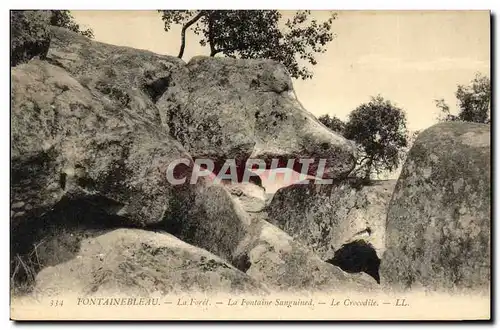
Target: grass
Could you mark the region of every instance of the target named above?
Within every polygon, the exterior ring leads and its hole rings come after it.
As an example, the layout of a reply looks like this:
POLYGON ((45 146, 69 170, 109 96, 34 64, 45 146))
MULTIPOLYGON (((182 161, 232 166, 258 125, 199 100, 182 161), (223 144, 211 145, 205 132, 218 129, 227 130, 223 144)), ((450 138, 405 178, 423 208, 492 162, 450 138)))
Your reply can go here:
POLYGON ((11 270, 10 283, 12 295, 23 295, 30 294, 35 286, 37 274, 43 269, 50 266, 54 266, 72 259, 79 253, 82 240, 100 235, 108 231, 107 229, 97 228, 80 227, 74 226, 70 228, 65 228, 59 225, 43 226, 40 233, 28 235, 24 237, 24 242, 20 245, 22 249, 14 250, 11 255, 11 270))
POLYGON ((24 255, 16 254, 14 258, 11 262, 13 270, 10 279, 11 290, 14 295, 20 295, 30 293, 34 286, 36 280, 36 276, 38 272, 43 266, 40 261, 38 250, 40 246, 45 242, 43 240, 36 244, 33 244, 33 248, 30 253, 24 255))

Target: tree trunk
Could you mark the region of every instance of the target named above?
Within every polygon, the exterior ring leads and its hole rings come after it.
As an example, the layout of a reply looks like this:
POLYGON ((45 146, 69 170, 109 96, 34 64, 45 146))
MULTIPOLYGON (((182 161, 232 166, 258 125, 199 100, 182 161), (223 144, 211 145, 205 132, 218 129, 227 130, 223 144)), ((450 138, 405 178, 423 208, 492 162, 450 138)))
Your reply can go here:
POLYGON ((373 160, 371 159, 369 159, 368 164, 367 162, 365 174, 363 180, 368 181, 371 179, 371 172, 373 164, 373 160))
POLYGON ((181 45, 179 53, 178 58, 182 59, 184 53, 186 40, 186 30, 192 25, 198 21, 204 14, 203 10, 202 12, 201 10, 194 18, 189 21, 182 27, 181 36, 181 45))
POLYGON ((214 20, 213 14, 210 14, 208 18, 208 41, 210 48, 210 57, 214 57, 217 53, 217 51, 215 48, 213 37, 213 28, 212 30, 213 24, 213 18, 214 20))

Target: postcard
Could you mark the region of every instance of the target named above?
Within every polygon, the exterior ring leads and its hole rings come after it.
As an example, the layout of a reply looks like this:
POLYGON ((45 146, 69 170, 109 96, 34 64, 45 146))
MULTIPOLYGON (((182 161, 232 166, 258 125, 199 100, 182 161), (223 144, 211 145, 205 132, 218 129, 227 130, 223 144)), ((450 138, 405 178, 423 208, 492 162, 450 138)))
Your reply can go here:
POLYGON ((11 10, 10 15, 11 150, 10 223, 10 311, 12 320, 297 320, 491 320, 491 156, 490 11, 197 10, 11 10))

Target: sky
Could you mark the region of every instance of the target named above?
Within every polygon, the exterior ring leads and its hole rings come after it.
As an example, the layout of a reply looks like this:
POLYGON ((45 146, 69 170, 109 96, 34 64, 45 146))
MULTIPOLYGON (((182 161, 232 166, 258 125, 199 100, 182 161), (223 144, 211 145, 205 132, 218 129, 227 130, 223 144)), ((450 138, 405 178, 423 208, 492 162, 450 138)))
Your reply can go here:
MULTIPOLYGON (((438 113, 433 100, 440 98, 446 99, 455 112, 456 100, 454 94, 457 84, 467 84, 477 71, 489 76, 490 66, 490 17, 488 11, 338 11, 332 29, 337 36, 328 46, 326 53, 317 55, 318 65, 310 67, 314 74, 312 79, 294 81, 294 87, 298 97, 307 109, 317 116, 324 114, 333 114, 345 120, 349 113, 361 104, 369 101, 371 96, 379 94, 405 110, 408 118, 408 128, 412 131, 426 128, 435 123, 438 113)), ((160 14, 155 11, 71 11, 77 22, 93 29, 97 41, 149 50, 161 54, 178 55, 180 42, 180 26, 174 26, 168 33, 164 31, 160 14)), ((208 48, 200 46, 194 34, 188 34, 184 60, 188 61, 192 56, 209 54, 208 48)), ((329 14, 325 11, 312 11, 312 15, 321 20, 329 14)), ((294 13, 285 11, 285 17, 294 13)))
MULTIPOLYGON (((331 29, 337 37, 328 45, 326 53, 316 55, 318 65, 310 67, 315 75, 310 80, 294 80, 294 88, 298 97, 307 110, 317 116, 325 114, 335 115, 344 121, 352 110, 379 94, 405 110, 408 121, 407 128, 412 131, 428 128, 437 122, 438 111, 433 100, 444 98, 450 106, 452 113, 456 112, 456 99, 454 94, 458 84, 469 84, 477 71, 490 77, 490 16, 488 11, 337 11, 337 17, 331 29)), ((148 50, 161 54, 178 56, 181 26, 173 26, 169 32, 164 31, 160 13, 154 11, 71 11, 76 21, 83 26, 93 28, 96 41, 148 50)), ((209 55, 209 47, 201 47, 195 35, 189 32, 183 60, 187 61, 197 55, 209 55)), ((330 14, 325 11, 312 11, 312 15, 322 21, 330 14)), ((283 17, 290 17, 294 12, 284 10, 283 17)))

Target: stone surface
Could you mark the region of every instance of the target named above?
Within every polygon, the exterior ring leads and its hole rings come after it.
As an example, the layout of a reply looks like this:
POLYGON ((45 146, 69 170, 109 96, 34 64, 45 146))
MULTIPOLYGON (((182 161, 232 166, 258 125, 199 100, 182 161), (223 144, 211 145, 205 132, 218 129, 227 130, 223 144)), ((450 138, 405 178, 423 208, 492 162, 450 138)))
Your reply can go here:
POLYGON ((116 106, 143 120, 157 125, 161 124, 160 113, 155 103, 165 92, 177 94, 176 82, 181 80, 178 76, 184 77, 187 71, 184 62, 176 57, 156 54, 149 51, 113 45, 94 41, 78 34, 62 28, 52 27, 52 42, 47 56, 51 62, 63 68, 76 80, 100 99, 116 106))
POLYGON ((46 57, 50 45, 51 37, 49 25, 50 21, 50 15, 49 11, 43 10, 12 10, 10 13, 10 38, 11 43, 10 52, 11 57, 10 62, 11 67, 23 63, 25 63, 35 57, 42 59, 46 57))
MULTIPOLYGON (((208 158, 214 160, 216 174, 227 159, 235 159, 240 180, 244 172, 243 164, 249 157, 264 159, 269 167, 272 158, 279 159, 279 167, 285 167, 289 159, 313 158, 317 161, 310 168, 310 173, 316 173, 319 159, 326 159, 325 177, 342 176, 353 169, 355 158, 353 143, 327 129, 310 112, 306 111, 295 97, 290 78, 283 66, 271 60, 238 60, 227 58, 194 57, 187 65, 176 57, 155 54, 151 52, 97 42, 64 29, 53 27, 51 46, 47 57, 50 61, 66 69, 77 81, 97 95, 141 118, 156 124, 160 124, 187 149, 194 158, 208 158)), ((296 162, 292 165, 300 170, 301 164, 296 162)))
POLYGON ((344 292, 348 291, 362 293, 376 290, 376 285, 374 280, 365 274, 348 274, 337 267, 322 261, 319 257, 306 247, 295 241, 288 235, 278 228, 259 218, 254 218, 252 226, 249 230, 247 237, 242 241, 236 253, 236 263, 239 269, 245 270, 247 274, 263 283, 274 292, 287 292, 291 293, 306 292, 344 292))
POLYGON ((490 284, 491 190, 490 126, 476 123, 451 122, 436 125, 426 130, 419 135, 409 154, 397 184, 389 207, 386 228, 386 243, 387 249, 382 259, 381 268, 382 282, 396 288, 410 288, 421 287, 440 290, 457 289, 487 289, 490 284))
POLYGON ((280 229, 268 223, 265 212, 246 212, 244 204, 231 195, 225 186, 206 181, 196 187, 190 201, 185 199, 179 207, 184 209, 178 212, 184 216, 178 218, 174 217, 165 223, 164 229, 186 242, 204 249, 219 256, 250 276, 267 286, 271 291, 285 291, 294 292, 302 290, 328 290, 335 291, 351 288, 358 291, 367 291, 374 288, 375 281, 363 274, 347 274, 339 268, 323 261, 309 249, 305 246, 296 242, 288 235, 280 229))
POLYGON ((392 180, 387 181, 375 181, 369 186, 355 187, 348 183, 337 183, 332 185, 304 184, 297 184, 279 189, 266 209, 268 213, 270 222, 310 248, 324 260, 333 258, 335 252, 344 244, 361 239, 372 245, 380 258, 383 254, 385 246, 385 223, 387 208, 396 182, 392 180))
MULTIPOLYGON (((222 185, 215 185, 203 178, 195 185, 188 184, 173 186, 167 182, 166 173, 168 164, 173 160, 190 157, 178 143, 156 126, 135 116, 125 109, 117 109, 110 105, 103 104, 62 69, 45 62, 33 61, 13 69, 12 116, 12 203, 14 232, 28 239, 35 229, 17 228, 37 226, 32 220, 52 210, 67 199, 105 209, 111 216, 118 215, 122 226, 144 226, 166 230, 190 243, 208 250, 228 260, 232 259, 232 251, 245 234, 245 229, 248 224, 244 210, 236 206, 228 191, 222 185), (24 212, 27 204, 31 206, 29 212, 24 212)), ((181 166, 177 176, 189 176, 191 168, 181 166)), ((72 218, 62 212, 62 217, 68 219, 72 218)), ((55 217, 46 217, 53 222, 55 217)))
MULTIPOLYGON (((82 196, 100 196, 106 198, 116 209, 112 212, 126 215, 131 223, 148 224, 160 222, 168 216, 171 197, 181 190, 180 186, 172 186, 167 181, 167 167, 174 159, 190 157, 179 143, 163 132, 125 108, 117 108, 113 103, 102 102, 63 69, 43 61, 34 60, 27 64, 20 65, 12 69, 12 115, 11 119, 12 135, 11 159, 12 163, 12 196, 13 206, 22 202, 31 207, 28 217, 42 214, 52 207, 64 196, 72 195, 75 199, 82 196)), ((176 175, 188 175, 190 170, 188 166, 181 165, 176 168, 176 175)))
MULTIPOLYGON (((166 93, 158 101, 158 106, 166 119, 172 135, 181 141, 194 158, 208 158, 217 161, 215 172, 217 173, 226 159, 235 159, 241 176, 244 171, 241 167, 248 157, 264 159, 269 167, 273 158, 280 159, 279 166, 285 168, 289 159, 312 158, 317 161, 310 167, 310 173, 316 173, 319 158, 324 158, 327 162, 324 176, 333 177, 341 176, 353 169, 355 159, 353 143, 327 129, 310 112, 306 111, 295 97, 291 80, 284 66, 270 60, 242 60, 227 58, 214 58, 198 56, 191 59, 187 65, 188 75, 181 84, 184 88, 184 92, 166 93), (180 104, 177 109, 171 104, 180 104)), ((296 163, 293 166, 300 168, 300 164, 296 163)))
POLYGON ((185 243, 169 234, 133 229, 118 229, 97 237, 83 241, 78 255, 73 259, 55 266, 46 268, 39 273, 36 279, 35 293, 40 297, 76 294, 80 297, 110 295, 115 294, 142 297, 184 293, 223 293, 236 294, 244 292, 258 294, 266 293, 267 289, 256 281, 213 254, 185 243))
POLYGON ((266 204, 267 197, 264 188, 252 183, 237 183, 233 184, 229 184, 225 185, 225 186, 234 198, 242 205, 243 209, 247 212, 258 212, 262 211, 266 204))
POLYGON ((236 203, 225 187, 203 179, 196 187, 188 187, 182 199, 174 199, 170 205, 172 216, 163 223, 158 226, 188 243, 207 250, 232 263, 235 251, 239 243, 245 236, 251 223, 251 219, 240 204, 236 203))

